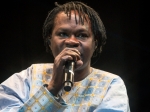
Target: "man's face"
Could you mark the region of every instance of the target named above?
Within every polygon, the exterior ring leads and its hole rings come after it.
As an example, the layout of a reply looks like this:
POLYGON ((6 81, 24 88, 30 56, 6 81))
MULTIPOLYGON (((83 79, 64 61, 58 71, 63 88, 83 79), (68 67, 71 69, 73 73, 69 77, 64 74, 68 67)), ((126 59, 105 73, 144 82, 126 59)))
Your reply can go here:
POLYGON ((79 17, 77 13, 76 15, 76 19, 77 17, 78 24, 76 24, 75 16, 75 12, 73 10, 71 13, 71 19, 63 12, 58 13, 56 17, 54 22, 54 26, 51 37, 50 41, 51 41, 50 47, 52 51, 53 56, 56 57, 64 48, 68 47, 77 49, 80 53, 81 55, 81 59, 83 63, 83 67, 86 66, 90 65, 90 61, 93 53, 95 49, 95 44, 93 34, 91 28, 90 22, 88 18, 88 22, 84 20, 84 25, 80 24, 82 23, 79 24, 79 17))

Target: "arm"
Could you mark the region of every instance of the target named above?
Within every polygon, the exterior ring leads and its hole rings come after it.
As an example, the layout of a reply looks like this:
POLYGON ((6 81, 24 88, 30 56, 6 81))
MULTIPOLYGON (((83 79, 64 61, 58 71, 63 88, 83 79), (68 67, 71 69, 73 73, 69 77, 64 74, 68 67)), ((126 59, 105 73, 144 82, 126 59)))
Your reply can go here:
POLYGON ((30 98, 29 93, 30 95, 31 80, 32 82, 31 72, 32 67, 31 67, 26 70, 23 70, 22 72, 14 74, 9 78, 7 80, 0 84, 0 112, 16 112, 18 111, 23 112, 28 109, 29 110, 34 110, 39 109, 39 105, 41 108, 42 109, 50 109, 55 108, 56 110, 59 106, 59 110, 63 110, 63 108, 66 108, 66 105, 64 101, 60 98, 59 101, 56 101, 53 96, 45 87, 41 86, 39 90, 30 98))
POLYGON ((114 79, 111 83, 102 102, 94 112, 130 112, 129 103, 126 89, 125 85, 123 81, 119 76, 118 78, 114 79))
POLYGON ((50 111, 57 111, 62 112, 66 107, 67 109, 67 105, 61 97, 58 97, 60 98, 56 100, 53 96, 46 88, 47 87, 42 86, 36 93, 36 94, 31 97, 26 103, 25 101, 25 104, 21 106, 21 109, 20 107, 19 112, 34 111, 32 112, 47 111, 45 112, 50 111))
POLYGON ((30 84, 31 78, 30 72, 29 72, 31 68, 26 69, 28 70, 23 70, 22 72, 13 74, 13 75, 6 80, 2 83, 0 85, 0 112, 16 111, 19 107, 20 105, 24 105, 23 104, 29 97, 30 84))

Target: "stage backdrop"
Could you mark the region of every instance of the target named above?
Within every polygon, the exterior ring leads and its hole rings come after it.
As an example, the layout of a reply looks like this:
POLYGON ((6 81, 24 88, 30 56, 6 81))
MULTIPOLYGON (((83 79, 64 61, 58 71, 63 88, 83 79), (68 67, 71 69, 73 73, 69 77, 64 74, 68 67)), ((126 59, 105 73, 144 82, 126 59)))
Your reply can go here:
MULTIPOLYGON (((148 77, 149 73, 145 71, 148 69, 148 55, 150 51, 148 48, 148 38, 150 38, 146 36, 144 21, 145 20, 144 16, 143 3, 136 1, 132 1, 128 0, 124 1, 116 0, 93 0, 89 1, 85 0, 81 0, 97 10, 106 28, 108 38, 105 46, 99 59, 93 66, 100 69, 119 75, 124 81, 126 85, 130 103, 131 112, 148 112, 150 105, 150 103, 146 101, 149 94, 148 77)), ((42 29, 43 23, 46 17, 49 10, 54 7, 54 1, 50 0, 21 0, 13 0, 11 1, 4 1, 0 3, 1 8, 0 19, 0 55, 1 59, 0 64, 0 82, 2 82, 9 77, 14 73, 19 72, 25 69, 34 63, 46 63, 53 62, 53 55, 46 53, 42 36, 42 29)), ((57 2, 61 4, 65 2, 64 0, 58 0, 57 2)), ((95 61, 94 59, 91 61, 95 61)))

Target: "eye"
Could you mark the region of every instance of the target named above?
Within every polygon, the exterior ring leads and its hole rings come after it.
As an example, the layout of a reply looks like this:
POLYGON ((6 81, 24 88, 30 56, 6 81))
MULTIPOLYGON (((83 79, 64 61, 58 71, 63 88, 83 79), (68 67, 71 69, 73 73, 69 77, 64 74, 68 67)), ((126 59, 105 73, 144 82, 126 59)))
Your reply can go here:
POLYGON ((63 38, 67 38, 68 36, 68 34, 64 32, 60 32, 58 35, 63 38))
POLYGON ((89 36, 88 35, 84 33, 81 33, 76 36, 76 37, 80 39, 85 39, 89 36))

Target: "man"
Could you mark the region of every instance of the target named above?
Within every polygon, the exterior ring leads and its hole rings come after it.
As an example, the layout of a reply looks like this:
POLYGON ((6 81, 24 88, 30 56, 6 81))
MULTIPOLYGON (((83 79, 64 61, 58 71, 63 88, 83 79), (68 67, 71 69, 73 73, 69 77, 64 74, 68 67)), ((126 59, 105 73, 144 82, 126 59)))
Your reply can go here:
POLYGON ((57 7, 50 11, 45 21, 43 28, 43 36, 47 51, 51 51, 54 57, 54 63, 33 64, 28 69, 24 70, 19 73, 14 74, 0 85, 0 108, 1 112, 12 112, 16 111, 21 112, 49 112, 47 111, 56 112, 97 112, 130 112, 129 104, 128 99, 126 88, 122 79, 118 76, 114 74, 101 70, 91 67, 91 60, 92 56, 97 56, 102 50, 102 48, 106 41, 106 34, 104 26, 100 18, 95 10, 81 2, 69 2, 62 5, 56 4, 57 7), (71 91, 64 91, 64 85, 65 81, 64 78, 71 72, 73 80, 69 81, 71 87, 71 91), (70 62, 74 64, 71 69, 67 67, 70 62))

